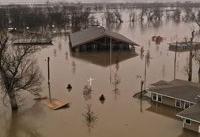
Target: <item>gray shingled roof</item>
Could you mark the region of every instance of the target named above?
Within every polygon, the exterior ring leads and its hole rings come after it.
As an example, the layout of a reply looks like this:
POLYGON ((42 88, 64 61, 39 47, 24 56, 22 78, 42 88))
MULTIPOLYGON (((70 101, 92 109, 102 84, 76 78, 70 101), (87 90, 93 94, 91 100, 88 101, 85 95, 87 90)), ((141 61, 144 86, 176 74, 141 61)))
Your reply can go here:
POLYGON ((105 36, 110 37, 114 39, 122 41, 131 45, 139 45, 135 43, 129 39, 122 35, 114 32, 109 31, 102 27, 90 27, 90 28, 80 31, 70 34, 71 46, 74 47, 82 45, 94 40, 95 40, 105 37, 105 36))
POLYGON ((192 106, 187 109, 184 110, 176 115, 177 116, 183 118, 187 118, 200 123, 200 103, 198 103, 192 106))
POLYGON ((180 80, 174 80, 170 82, 160 82, 162 84, 159 84, 159 82, 153 84, 153 85, 157 85, 155 86, 150 88, 149 91, 152 92, 160 94, 174 98, 180 99, 196 103, 200 101, 200 97, 198 97, 200 94, 200 88, 199 84, 194 83, 186 81, 180 80))
POLYGON ((157 86, 165 86, 170 84, 168 84, 169 82, 162 80, 161 80, 157 82, 150 85, 157 86))

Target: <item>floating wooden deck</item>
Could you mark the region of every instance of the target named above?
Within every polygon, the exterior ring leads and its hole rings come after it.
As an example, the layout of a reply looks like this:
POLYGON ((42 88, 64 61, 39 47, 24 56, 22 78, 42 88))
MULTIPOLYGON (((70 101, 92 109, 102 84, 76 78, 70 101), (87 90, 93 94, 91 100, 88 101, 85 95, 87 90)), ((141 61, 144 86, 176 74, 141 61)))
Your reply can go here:
POLYGON ((62 108, 69 107, 69 103, 66 103, 57 99, 52 99, 51 101, 49 100, 47 104, 47 105, 50 109, 57 110, 62 108))
POLYGON ((192 44, 189 42, 179 42, 175 43, 169 43, 169 50, 172 51, 182 52, 189 51, 192 49, 192 50, 196 50, 200 49, 200 42, 192 42, 192 44))

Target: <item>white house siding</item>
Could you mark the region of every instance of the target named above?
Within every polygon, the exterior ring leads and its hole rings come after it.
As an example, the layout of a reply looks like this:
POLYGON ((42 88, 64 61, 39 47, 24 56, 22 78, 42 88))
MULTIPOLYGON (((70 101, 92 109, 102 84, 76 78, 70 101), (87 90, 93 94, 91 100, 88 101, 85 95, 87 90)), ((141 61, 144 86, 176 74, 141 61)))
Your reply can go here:
POLYGON ((200 124, 196 122, 192 121, 191 120, 191 124, 189 124, 185 123, 185 119, 183 119, 183 128, 191 130, 197 132, 199 132, 199 128, 200 124))

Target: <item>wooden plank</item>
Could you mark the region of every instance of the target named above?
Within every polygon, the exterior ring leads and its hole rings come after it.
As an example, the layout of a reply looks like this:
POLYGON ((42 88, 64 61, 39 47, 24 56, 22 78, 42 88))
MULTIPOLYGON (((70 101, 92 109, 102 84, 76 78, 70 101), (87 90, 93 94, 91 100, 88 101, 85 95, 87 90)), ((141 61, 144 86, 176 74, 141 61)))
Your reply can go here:
POLYGON ((33 99, 35 100, 39 100, 37 101, 44 100, 48 99, 48 97, 46 96, 42 97, 40 96, 33 99))
POLYGON ((52 101, 48 101, 47 105, 50 109, 57 110, 65 107, 69 107, 69 103, 66 103, 62 101, 55 99, 50 100, 52 101))

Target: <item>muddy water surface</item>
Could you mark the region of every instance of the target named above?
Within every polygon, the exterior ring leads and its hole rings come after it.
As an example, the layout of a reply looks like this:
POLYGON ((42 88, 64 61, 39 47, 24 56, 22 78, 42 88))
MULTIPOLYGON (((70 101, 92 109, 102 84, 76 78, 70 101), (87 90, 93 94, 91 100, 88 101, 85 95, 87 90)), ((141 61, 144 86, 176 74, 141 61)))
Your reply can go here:
MULTIPOLYGON (((43 95, 48 95, 47 84, 47 72, 46 57, 50 57, 52 96, 65 101, 70 102, 70 107, 65 109, 55 111, 51 110, 45 105, 46 101, 36 102, 28 93, 19 113, 10 117, 9 108, 1 104, 0 115, 0 137, 67 137, 65 136, 75 137, 131 137, 135 136, 140 137, 180 137, 197 136, 196 134, 182 130, 182 122, 174 117, 177 111, 161 105, 155 105, 146 100, 141 101, 132 97, 134 93, 138 92, 140 88, 140 83, 139 74, 143 77, 144 71, 144 59, 140 55, 140 48, 135 48, 138 55, 121 53, 117 57, 113 57, 111 65, 109 59, 109 53, 84 54, 73 56, 70 52, 68 42, 69 40, 67 36, 58 36, 53 39, 53 45, 44 49, 37 53, 38 63, 44 76, 43 89, 43 95), (94 79, 92 86, 93 89, 91 94, 83 94, 84 86, 88 84, 88 80, 90 77, 94 79), (106 99, 103 105, 99 100, 100 94, 104 94, 106 99), (70 92, 65 88, 69 82, 73 87, 70 92), (88 120, 87 114, 88 110, 93 118, 88 120)), ((141 26, 141 24, 136 24, 132 28, 128 22, 124 22, 121 27, 115 30, 131 39, 140 45, 144 47, 145 50, 149 50, 151 58, 147 70, 147 88, 152 83, 161 80, 173 80, 173 66, 174 52, 168 51, 168 43, 176 40, 184 40, 184 38, 190 36, 191 30, 196 25, 187 23, 175 24, 171 22, 165 23, 158 27, 148 26, 141 26), (159 35, 164 37, 164 41, 158 45, 151 41, 153 35, 159 35)), ((184 70, 189 53, 178 53, 177 58, 177 78, 187 80, 187 76, 184 70)), ((197 66, 194 61, 194 72, 193 81, 197 82, 197 66)))

